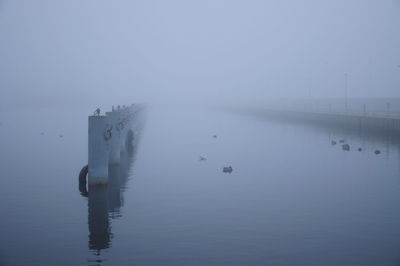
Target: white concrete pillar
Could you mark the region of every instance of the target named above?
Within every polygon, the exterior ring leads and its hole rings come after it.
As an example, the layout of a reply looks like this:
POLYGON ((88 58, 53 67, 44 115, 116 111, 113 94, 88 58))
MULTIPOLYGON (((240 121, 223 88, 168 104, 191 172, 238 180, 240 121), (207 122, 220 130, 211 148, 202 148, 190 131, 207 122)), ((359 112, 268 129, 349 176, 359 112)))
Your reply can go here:
POLYGON ((127 126, 128 126, 126 122, 126 109, 122 109, 120 112, 119 128, 120 130, 120 148, 121 152, 125 152, 126 150, 126 140, 127 126))
POLYGON ((109 164, 119 164, 120 160, 120 147, 119 143, 120 143, 119 139, 120 135, 118 130, 117 129, 119 121, 119 112, 114 111, 112 112, 107 112, 106 114, 108 118, 109 123, 112 127, 112 136, 110 140, 109 141, 109 164))
POLYGON ((88 144, 88 185, 96 185, 107 184, 108 180, 108 142, 111 138, 112 133, 108 132, 108 118, 105 116, 89 116, 88 144))

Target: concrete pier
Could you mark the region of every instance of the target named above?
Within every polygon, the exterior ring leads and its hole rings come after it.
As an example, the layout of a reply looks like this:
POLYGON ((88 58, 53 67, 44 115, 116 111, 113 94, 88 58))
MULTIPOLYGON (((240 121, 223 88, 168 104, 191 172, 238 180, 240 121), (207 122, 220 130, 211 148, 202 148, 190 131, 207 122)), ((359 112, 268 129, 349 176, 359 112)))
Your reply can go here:
POLYGON ((108 162, 109 158, 108 153, 108 143, 112 136, 112 132, 109 131, 108 116, 89 116, 88 147, 88 185, 99 184, 106 184, 108 177, 108 162))
POLYGON ((126 128, 125 115, 125 111, 123 110, 122 109, 119 113, 120 116, 118 124, 117 129, 119 132, 120 136, 118 144, 121 153, 125 151, 125 140, 126 128))
MULTIPOLYGON (((113 219, 117 219, 120 215, 124 200, 124 196, 123 191, 129 176, 131 166, 133 165, 136 149, 121 156, 119 164, 109 164, 108 173, 108 181, 107 185, 93 185, 89 186, 90 193, 81 194, 88 198, 88 227, 89 231, 88 238, 89 249, 96 252, 98 256, 103 250, 107 249, 111 246, 112 238, 111 226, 113 219)), ((132 123, 140 127, 141 120, 137 115, 132 123)), ((86 190, 86 181, 85 186, 84 190, 86 190)), ((81 187, 80 190, 82 192, 81 187)))
POLYGON ((109 175, 109 165, 119 165, 121 158, 121 153, 125 153, 129 141, 135 138, 133 128, 137 128, 140 121, 139 114, 142 109, 143 111, 143 106, 139 105, 130 105, 132 106, 113 108, 111 112, 106 112, 105 115, 98 115, 89 116, 88 152, 88 185, 104 185, 108 183, 109 175))
POLYGON ((373 133, 389 135, 394 135, 400 138, 400 118, 376 115, 377 116, 362 114, 364 115, 344 113, 320 112, 293 111, 281 110, 274 110, 267 109, 263 110, 253 110, 247 112, 260 115, 274 119, 284 120, 294 122, 308 123, 317 125, 332 126, 339 128, 345 128, 360 131, 367 131, 373 133))
POLYGON ((120 113, 115 111, 111 112, 107 112, 105 116, 109 117, 109 122, 112 127, 112 138, 110 139, 109 152, 109 163, 112 164, 119 164, 120 160, 120 147, 119 145, 121 136, 121 132, 117 129, 120 118, 120 113))

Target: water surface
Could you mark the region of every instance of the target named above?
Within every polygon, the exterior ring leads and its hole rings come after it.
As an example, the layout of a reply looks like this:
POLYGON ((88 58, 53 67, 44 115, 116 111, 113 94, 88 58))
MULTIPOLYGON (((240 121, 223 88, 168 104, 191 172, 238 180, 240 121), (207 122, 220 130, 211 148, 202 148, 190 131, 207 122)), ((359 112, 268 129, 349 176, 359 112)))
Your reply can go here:
POLYGON ((111 169, 113 177, 107 189, 94 189, 88 199, 78 192, 78 172, 87 162, 87 115, 92 112, 87 108, 12 110, 2 110, 0 114, 0 167, 2 182, 0 189, 0 205, 2 212, 0 223, 0 265, 398 265, 400 261, 400 147, 397 141, 383 137, 354 134, 329 128, 324 129, 287 123, 210 109, 149 107, 146 125, 141 134, 140 142, 131 154, 125 154, 123 165, 111 169), (339 145, 331 146, 331 140, 343 139, 352 146, 349 152, 343 151, 339 145), (221 172, 224 166, 233 166, 232 174, 221 172), (373 154, 376 149, 382 150, 380 155, 373 154), (200 162, 200 156, 208 159, 200 162))

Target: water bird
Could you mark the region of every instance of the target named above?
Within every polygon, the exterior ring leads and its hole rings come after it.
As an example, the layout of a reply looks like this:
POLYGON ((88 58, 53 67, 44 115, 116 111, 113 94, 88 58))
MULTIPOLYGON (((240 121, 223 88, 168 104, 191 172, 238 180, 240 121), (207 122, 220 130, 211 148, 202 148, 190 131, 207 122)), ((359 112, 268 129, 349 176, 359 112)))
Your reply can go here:
POLYGON ((65 137, 61 134, 58 136, 61 138, 65 137))
POLYGON ((341 143, 344 143, 345 141, 346 140, 342 139, 338 141, 341 143))
POLYGON ((230 165, 229 167, 223 167, 223 172, 226 173, 232 173, 233 169, 230 165))
POLYGON ((213 138, 217 138, 217 135, 213 135, 213 138))
POLYGON ((360 148, 359 146, 358 151, 361 152, 362 150, 361 146, 360 148))
POLYGON ((382 152, 380 150, 376 150, 375 149, 374 154, 380 154, 382 152))
POLYGON ((331 143, 331 145, 336 145, 338 143, 336 141, 332 140, 331 143))
POLYGON ((342 148, 344 151, 349 151, 350 149, 350 145, 348 144, 344 144, 343 143, 342 148))
POLYGON ((199 156, 199 160, 201 161, 205 161, 208 159, 204 156, 199 156))

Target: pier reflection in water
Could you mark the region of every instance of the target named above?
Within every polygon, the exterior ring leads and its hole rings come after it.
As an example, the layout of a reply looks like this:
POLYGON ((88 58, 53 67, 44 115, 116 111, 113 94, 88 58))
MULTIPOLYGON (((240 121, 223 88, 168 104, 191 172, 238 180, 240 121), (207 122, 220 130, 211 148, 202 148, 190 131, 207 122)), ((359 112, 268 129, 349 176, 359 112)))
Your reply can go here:
MULTIPOLYGON (((107 185, 90 186, 88 196, 88 216, 89 238, 89 250, 94 251, 95 256, 101 256, 101 251, 111 247, 112 234, 111 225, 111 220, 122 217, 120 210, 124 203, 123 194, 128 178, 131 167, 134 161, 135 151, 135 147, 130 147, 126 153, 121 154, 121 159, 120 164, 109 165, 109 180, 107 185)), ((101 259, 96 259, 95 262, 101 262, 101 259)))

